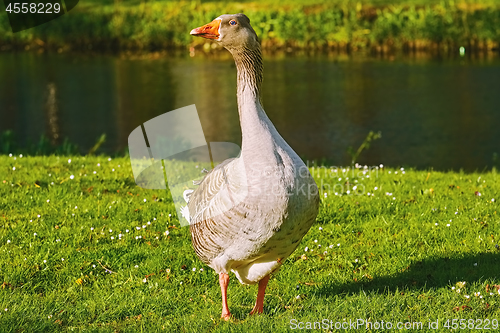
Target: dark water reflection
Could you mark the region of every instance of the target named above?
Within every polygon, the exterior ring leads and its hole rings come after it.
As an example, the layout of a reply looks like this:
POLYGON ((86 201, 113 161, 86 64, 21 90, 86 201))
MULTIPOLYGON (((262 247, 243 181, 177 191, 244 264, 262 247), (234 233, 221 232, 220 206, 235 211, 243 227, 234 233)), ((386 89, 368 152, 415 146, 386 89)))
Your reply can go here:
MULTIPOLYGON (((381 163, 393 166, 404 165, 422 168, 475 170, 493 166, 493 153, 500 153, 500 60, 496 57, 441 59, 406 57, 388 60, 357 56, 352 57, 319 55, 314 57, 300 56, 266 56, 263 98, 265 110, 285 139, 305 159, 324 160, 333 165, 346 165, 351 162, 347 150, 349 146, 358 147, 370 130, 382 131, 382 139, 375 142, 369 150, 361 154, 360 163, 373 165, 381 163)), ((227 53, 216 56, 174 56, 157 59, 124 59, 112 56, 95 56, 22 53, 0 53, 0 131, 13 129, 21 145, 37 141, 43 133, 56 143, 67 137, 86 152, 103 132, 107 134, 107 140, 101 151, 109 153, 125 149, 130 132, 144 122, 165 112, 196 103, 207 141, 241 142, 235 94, 235 66, 227 53)))

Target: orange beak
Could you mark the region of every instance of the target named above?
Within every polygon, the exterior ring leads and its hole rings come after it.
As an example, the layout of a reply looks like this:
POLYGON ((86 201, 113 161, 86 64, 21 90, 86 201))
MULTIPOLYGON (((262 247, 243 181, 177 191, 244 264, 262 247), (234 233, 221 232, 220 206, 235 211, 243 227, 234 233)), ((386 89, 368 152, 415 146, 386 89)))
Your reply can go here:
POLYGON ((196 36, 197 36, 209 39, 214 39, 214 40, 219 38, 219 29, 221 21, 221 19, 216 19, 211 22, 203 26, 193 29, 190 33, 191 35, 196 36))

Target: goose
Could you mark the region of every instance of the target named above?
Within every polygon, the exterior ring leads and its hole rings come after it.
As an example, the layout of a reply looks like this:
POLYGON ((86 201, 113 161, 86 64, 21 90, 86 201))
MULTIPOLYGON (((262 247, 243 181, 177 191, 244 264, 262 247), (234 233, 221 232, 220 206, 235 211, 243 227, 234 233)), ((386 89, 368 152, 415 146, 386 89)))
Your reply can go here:
POLYGON ((194 29, 189 34, 216 41, 231 53, 235 61, 237 72, 237 102, 242 135, 242 145, 239 157, 224 161, 206 174, 195 190, 186 193, 187 205, 183 214, 188 218, 193 247, 198 258, 218 273, 222 297, 222 319, 229 320, 231 316, 227 301, 227 289, 229 281, 229 272, 233 272, 241 284, 258 284, 257 300, 249 315, 263 313, 265 291, 271 274, 278 271, 284 262, 296 248, 315 220, 319 210, 319 195, 317 186, 306 165, 280 135, 262 107, 260 99, 260 91, 263 78, 263 67, 261 50, 258 38, 245 14, 224 14, 205 25, 194 29))

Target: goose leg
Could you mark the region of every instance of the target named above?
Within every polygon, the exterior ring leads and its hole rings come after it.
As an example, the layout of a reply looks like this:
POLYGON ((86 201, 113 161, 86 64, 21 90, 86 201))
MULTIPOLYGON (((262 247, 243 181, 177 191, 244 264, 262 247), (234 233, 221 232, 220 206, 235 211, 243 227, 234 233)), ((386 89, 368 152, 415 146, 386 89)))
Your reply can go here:
POLYGON ((229 309, 228 310, 227 297, 227 289, 229 281, 229 275, 230 274, 221 272, 219 275, 219 283, 221 288, 222 300, 222 310, 221 319, 222 317, 225 321, 229 320, 231 315, 229 309))
POLYGON ((263 306, 264 302, 265 292, 270 276, 268 275, 259 281, 259 282, 257 299, 254 307, 250 314, 251 315, 258 313, 263 313, 263 306))

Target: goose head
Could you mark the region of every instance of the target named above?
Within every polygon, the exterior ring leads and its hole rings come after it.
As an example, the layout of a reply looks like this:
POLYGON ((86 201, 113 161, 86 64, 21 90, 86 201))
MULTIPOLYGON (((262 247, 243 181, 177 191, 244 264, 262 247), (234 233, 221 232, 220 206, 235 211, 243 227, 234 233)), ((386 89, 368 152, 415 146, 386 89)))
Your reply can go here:
POLYGON ((213 40, 217 42, 231 52, 236 50, 247 49, 254 49, 259 47, 259 43, 257 35, 251 26, 249 18, 243 14, 226 14, 218 17, 211 22, 198 28, 193 29, 190 33, 191 35, 213 40))

